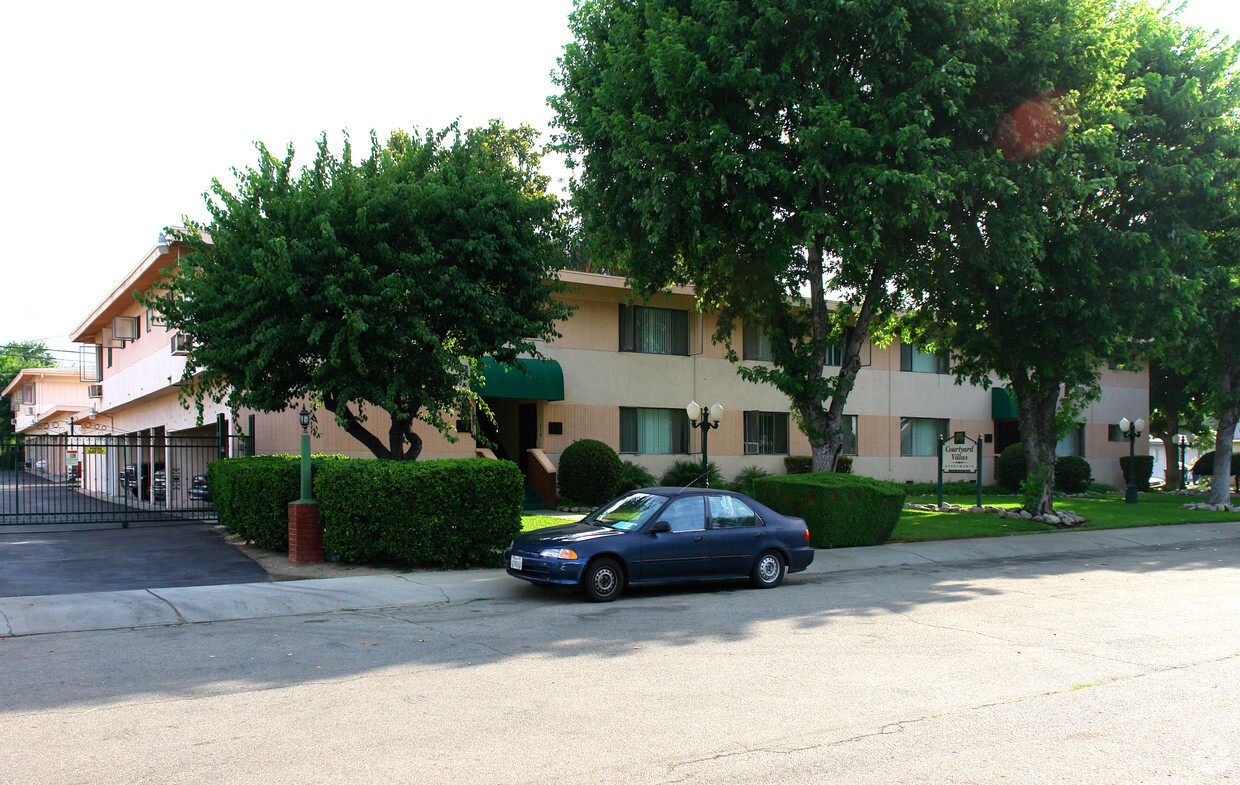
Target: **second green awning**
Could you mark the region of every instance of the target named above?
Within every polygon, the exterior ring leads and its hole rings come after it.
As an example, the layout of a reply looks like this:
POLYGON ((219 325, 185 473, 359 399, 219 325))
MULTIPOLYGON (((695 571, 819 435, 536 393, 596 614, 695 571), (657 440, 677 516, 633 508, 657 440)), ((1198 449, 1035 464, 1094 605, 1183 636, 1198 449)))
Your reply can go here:
POLYGON ((1009 419, 1019 419, 1019 414, 1015 403, 1008 389, 1001 387, 991 387, 992 409, 992 419, 996 420, 1009 419))

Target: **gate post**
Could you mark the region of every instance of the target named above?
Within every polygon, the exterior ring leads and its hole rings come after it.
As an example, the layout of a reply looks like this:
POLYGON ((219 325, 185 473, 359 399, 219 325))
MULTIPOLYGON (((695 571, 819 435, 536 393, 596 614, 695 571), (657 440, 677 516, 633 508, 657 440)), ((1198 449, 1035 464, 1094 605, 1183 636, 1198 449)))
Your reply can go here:
POLYGON ((292 565, 304 565, 320 563, 324 560, 323 543, 323 529, 319 519, 318 504, 312 497, 309 424, 310 414, 304 407, 298 416, 303 429, 301 444, 301 498, 288 505, 289 560, 292 565))

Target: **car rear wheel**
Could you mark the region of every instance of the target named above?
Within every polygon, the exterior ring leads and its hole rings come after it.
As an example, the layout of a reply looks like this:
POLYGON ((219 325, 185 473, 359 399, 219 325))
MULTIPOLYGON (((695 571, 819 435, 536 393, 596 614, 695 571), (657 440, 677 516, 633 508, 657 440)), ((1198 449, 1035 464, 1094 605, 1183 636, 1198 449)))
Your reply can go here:
POLYGON ((775 551, 766 551, 759 555, 751 571, 750 582, 754 587, 764 589, 777 587, 781 584, 784 577, 784 561, 781 555, 775 551))
POLYGON ((581 587, 587 598, 595 602, 610 602, 620 595, 624 584, 624 578, 622 570, 618 562, 609 558, 601 558, 591 563, 587 568, 581 580, 581 587))

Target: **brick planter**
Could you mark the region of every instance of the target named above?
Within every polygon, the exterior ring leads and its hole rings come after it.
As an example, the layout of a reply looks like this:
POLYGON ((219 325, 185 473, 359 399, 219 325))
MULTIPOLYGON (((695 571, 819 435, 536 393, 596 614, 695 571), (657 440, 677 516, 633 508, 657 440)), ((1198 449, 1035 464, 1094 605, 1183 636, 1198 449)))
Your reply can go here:
POLYGON ((324 561, 322 525, 319 520, 318 504, 314 502, 305 503, 293 502, 288 505, 289 562, 293 565, 305 565, 319 563, 324 561))

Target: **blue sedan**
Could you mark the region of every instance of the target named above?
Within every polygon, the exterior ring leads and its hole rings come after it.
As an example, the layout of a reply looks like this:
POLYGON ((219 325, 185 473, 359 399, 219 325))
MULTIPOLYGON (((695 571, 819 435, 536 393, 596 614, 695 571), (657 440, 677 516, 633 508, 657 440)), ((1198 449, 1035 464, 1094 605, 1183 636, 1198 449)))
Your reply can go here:
POLYGON ((503 554, 508 574, 538 584, 580 587, 588 599, 599 602, 613 601, 627 585, 747 578, 757 589, 778 587, 786 573, 803 571, 811 564, 814 554, 805 520, 780 514, 740 493, 700 488, 647 488, 620 495, 578 522, 521 533, 503 554))

